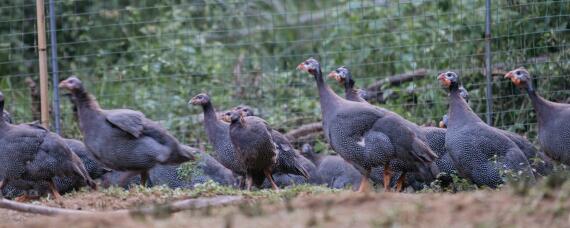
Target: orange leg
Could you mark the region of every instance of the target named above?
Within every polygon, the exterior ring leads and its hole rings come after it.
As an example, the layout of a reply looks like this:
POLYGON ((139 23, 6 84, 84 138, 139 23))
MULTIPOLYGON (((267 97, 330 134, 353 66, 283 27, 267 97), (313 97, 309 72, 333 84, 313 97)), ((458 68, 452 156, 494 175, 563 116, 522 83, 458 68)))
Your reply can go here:
POLYGON ((27 194, 24 194, 15 198, 15 201, 20 202, 28 202, 33 200, 37 200, 41 197, 37 196, 31 196, 27 194))
POLYGON ((280 190, 279 189, 279 188, 274 181, 273 176, 272 178, 271 171, 269 170, 265 170, 264 173, 266 177, 270 182, 272 186, 272 189, 276 191, 280 190))
POLYGON ((405 182, 405 177, 406 173, 404 172, 402 172, 401 175, 397 181, 396 187, 396 191, 398 192, 402 192, 405 182))
POLYGON ((49 182, 48 181, 48 186, 51 193, 55 200, 56 199, 60 199, 61 197, 61 196, 58 191, 54 184, 53 180, 49 182))
POLYGON ((365 175, 362 175, 360 185, 358 191, 360 193, 366 193, 370 191, 369 176, 370 171, 366 171, 365 175))
POLYGON ((384 187, 385 192, 389 192, 391 191, 390 184, 393 173, 390 167, 389 163, 388 163, 384 165, 383 179, 384 187))

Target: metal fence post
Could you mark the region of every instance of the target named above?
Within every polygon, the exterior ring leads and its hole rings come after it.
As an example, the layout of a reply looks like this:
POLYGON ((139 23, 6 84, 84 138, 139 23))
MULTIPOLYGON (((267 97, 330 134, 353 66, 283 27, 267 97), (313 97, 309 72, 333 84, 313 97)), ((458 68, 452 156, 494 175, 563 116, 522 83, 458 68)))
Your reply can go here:
POLYGON ((491 0, 486 0, 485 7, 486 13, 485 11, 486 16, 485 21, 485 61, 486 91, 486 121, 488 125, 492 126, 493 124, 492 120, 493 104, 492 81, 492 67, 491 58, 492 60, 491 51, 491 0))
POLYGON ((58 69, 57 58, 57 38, 55 13, 54 0, 49 0, 50 29, 51 56, 52 77, 53 93, 52 104, 53 118, 55 131, 57 134, 61 134, 60 125, 60 104, 58 83, 59 83, 58 69))

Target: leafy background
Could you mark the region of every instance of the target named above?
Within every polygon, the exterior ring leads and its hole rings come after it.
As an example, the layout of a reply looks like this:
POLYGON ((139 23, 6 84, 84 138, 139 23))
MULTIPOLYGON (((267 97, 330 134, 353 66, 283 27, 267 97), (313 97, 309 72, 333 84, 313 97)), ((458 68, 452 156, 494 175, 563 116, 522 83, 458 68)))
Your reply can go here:
MULTIPOLYGON (((470 94, 472 108, 483 117, 485 112, 484 41, 484 0, 404 0, 398 1, 376 0, 303 1, 285 0, 156 0, 129 1, 123 0, 92 1, 84 0, 56 0, 58 60, 62 78, 72 75, 78 75, 105 108, 127 107, 143 111, 149 117, 159 121, 183 142, 193 145, 206 141, 201 124, 201 108, 187 106, 188 99, 200 92, 209 92, 216 107, 221 110, 240 104, 249 104, 276 128, 285 132, 302 124, 320 120, 320 111, 313 79, 295 70, 297 64, 311 56, 319 59, 325 73, 342 65, 349 66, 360 88, 389 76, 426 68, 429 73, 427 77, 395 86, 384 85, 381 104, 373 99, 373 103, 386 107, 419 124, 432 124, 438 122, 447 109, 446 95, 435 79, 437 73, 449 69, 457 70, 470 94)), ((553 1, 500 0, 492 2, 492 41, 493 63, 497 73, 493 78, 493 125, 525 134, 534 141, 536 119, 528 99, 503 78, 499 72, 523 65, 534 74, 541 94, 554 101, 567 102, 570 80, 570 62, 568 44, 570 33, 570 0, 553 1)), ((25 77, 38 78, 35 0, 0 0, 0 88, 8 99, 7 108, 18 122, 32 121, 31 100, 25 82, 25 77)), ((70 137, 80 137, 77 126, 72 117, 69 102, 62 98, 63 135, 70 137)), ((329 82, 339 92, 343 91, 335 83, 329 82)))

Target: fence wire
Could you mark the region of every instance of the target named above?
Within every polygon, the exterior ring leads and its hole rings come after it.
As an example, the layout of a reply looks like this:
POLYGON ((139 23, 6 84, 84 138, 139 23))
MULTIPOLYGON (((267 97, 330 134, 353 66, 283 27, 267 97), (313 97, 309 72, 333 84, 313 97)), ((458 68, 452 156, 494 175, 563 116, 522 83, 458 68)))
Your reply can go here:
MULTIPOLYGON (((358 87, 369 90, 368 97, 372 103, 394 110, 406 118, 419 124, 435 125, 447 111, 446 93, 437 83, 436 76, 440 71, 453 70, 458 72, 470 94, 472 108, 484 119, 486 108, 484 62, 485 0, 403 0, 399 1, 377 0, 301 1, 283 0, 161 0, 121 1, 55 0, 56 26, 57 38, 57 48, 60 78, 77 74, 105 108, 127 107, 143 111, 150 118, 158 120, 182 141, 193 145, 205 139, 201 124, 201 108, 187 106, 188 99, 200 92, 208 92, 218 110, 225 110, 239 104, 249 104, 276 128, 285 131, 321 119, 314 80, 295 70, 297 64, 311 56, 320 60, 325 73, 343 65, 349 67, 358 87)), ((491 47, 493 59, 493 124, 498 127, 534 136, 536 119, 528 99, 501 76, 512 68, 525 65, 535 77, 539 92, 553 101, 568 102, 570 75, 569 39, 570 35, 570 0, 548 1, 503 0, 492 2, 491 47)), ((39 119, 26 78, 38 82, 35 0, 3 0, 0 9, 0 87, 7 99, 7 108, 18 122, 27 122, 39 119)), ((79 136, 77 124, 73 121, 69 102, 62 98, 62 134, 71 137, 79 136)), ((334 82, 328 82, 340 94, 343 90, 334 82)))

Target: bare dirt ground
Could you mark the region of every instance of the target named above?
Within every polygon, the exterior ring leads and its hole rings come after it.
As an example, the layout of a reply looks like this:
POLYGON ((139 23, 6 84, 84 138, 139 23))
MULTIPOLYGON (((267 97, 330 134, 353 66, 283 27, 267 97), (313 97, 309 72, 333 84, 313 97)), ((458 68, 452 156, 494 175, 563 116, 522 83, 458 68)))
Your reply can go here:
MULTIPOLYGON (((534 191, 523 194, 517 194, 508 188, 499 191, 483 190, 455 193, 379 193, 361 194, 349 191, 329 192, 302 191, 278 193, 243 195, 246 200, 234 205, 184 211, 171 215, 152 216, 122 215, 65 216, 51 217, 29 214, 0 209, 0 227, 191 227, 371 227, 570 227, 570 191, 566 188, 555 190, 534 191)), ((96 211, 105 211, 138 207, 193 197, 206 197, 210 194, 191 195, 181 192, 153 190, 154 191, 109 192, 80 192, 65 196, 60 200, 56 201, 45 198, 33 203, 55 207, 96 211)))

